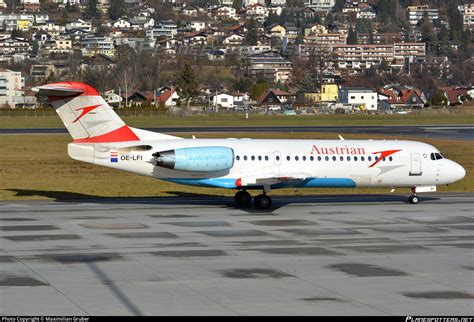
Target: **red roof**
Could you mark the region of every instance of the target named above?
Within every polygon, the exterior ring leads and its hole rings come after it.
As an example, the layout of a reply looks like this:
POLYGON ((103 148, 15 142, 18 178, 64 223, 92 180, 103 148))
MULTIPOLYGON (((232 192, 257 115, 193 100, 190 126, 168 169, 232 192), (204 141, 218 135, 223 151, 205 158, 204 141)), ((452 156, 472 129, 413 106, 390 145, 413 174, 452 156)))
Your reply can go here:
POLYGON ((451 105, 458 104, 462 104, 462 103, 459 99, 459 97, 466 94, 467 92, 466 90, 460 89, 448 89, 444 91, 446 92, 445 93, 448 98, 450 106, 451 105))
POLYGON ((159 97, 156 98, 158 103, 162 103, 160 102, 166 103, 170 97, 171 97, 174 92, 174 90, 166 90, 166 91, 162 93, 159 97))

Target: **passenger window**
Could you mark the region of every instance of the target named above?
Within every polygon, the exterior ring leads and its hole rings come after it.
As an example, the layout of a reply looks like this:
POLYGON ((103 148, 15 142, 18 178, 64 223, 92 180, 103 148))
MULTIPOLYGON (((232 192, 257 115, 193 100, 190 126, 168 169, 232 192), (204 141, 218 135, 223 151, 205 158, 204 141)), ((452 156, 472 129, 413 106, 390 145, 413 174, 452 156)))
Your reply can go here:
POLYGON ((340 161, 343 161, 344 159, 344 157, 342 156, 340 156, 340 161))
POLYGON ((260 156, 258 156, 258 160, 261 161, 262 159, 262 157, 260 156))
POLYGON ((318 156, 318 161, 321 161, 322 160, 321 156, 318 156))
POLYGON ((354 156, 354 161, 357 161, 358 159, 358 157, 356 156, 354 156))
POLYGON ((298 161, 299 159, 299 157, 297 156, 295 156, 295 161, 298 161))
POLYGON ((328 155, 327 157, 326 155, 325 160, 328 161, 329 159, 328 155))
POLYGON ((240 156, 237 155, 236 158, 237 162, 238 161, 240 160, 240 156))
POLYGON ((306 156, 304 156, 302 157, 303 161, 306 161, 306 156))
POLYGON ((336 157, 334 155, 332 159, 334 160, 332 161, 336 161, 336 157))
POLYGON ((361 156, 361 161, 365 161, 365 157, 363 156, 361 156))
MULTIPOLYGON (((265 156, 265 161, 268 161, 269 159, 269 157, 267 156, 265 156)), ((277 156, 277 161, 279 159, 277 156)))
POLYGON ((244 158, 245 162, 247 160, 247 156, 245 154, 244 158))
POLYGON ((289 157, 291 156, 287 156, 287 159, 289 162, 291 158, 289 157))
POLYGON ((351 159, 351 157, 349 156, 347 156, 347 161, 350 161, 351 159))
POLYGON ((393 157, 391 155, 389 158, 389 161, 393 161, 393 157))
POLYGON ((312 156, 310 156, 310 160, 313 161, 314 161, 314 157, 312 156))
POLYGON ((280 157, 278 156, 276 156, 276 160, 279 161, 280 159, 280 157))
POLYGON ((255 160, 255 156, 252 155, 251 158, 252 162, 253 161, 255 160))
POLYGON ((369 162, 372 160, 371 156, 367 156, 369 157, 367 158, 369 162))

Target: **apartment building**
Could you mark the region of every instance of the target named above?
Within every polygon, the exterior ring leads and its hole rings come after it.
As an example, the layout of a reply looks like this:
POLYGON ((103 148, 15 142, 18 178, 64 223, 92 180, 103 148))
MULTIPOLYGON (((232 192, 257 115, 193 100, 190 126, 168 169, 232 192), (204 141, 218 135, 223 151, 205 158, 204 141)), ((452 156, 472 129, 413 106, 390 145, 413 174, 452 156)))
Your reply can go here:
POLYGON ((418 6, 408 6, 407 10, 408 12, 408 18, 411 25, 416 25, 423 17, 425 13, 427 13, 428 17, 432 22, 437 19, 439 18, 438 9, 434 8, 429 8, 429 6, 427 5, 420 5, 418 6))
POLYGON ((473 30, 474 28, 474 3, 469 3, 471 4, 467 4, 459 6, 458 7, 458 8, 463 17, 463 24, 465 28, 473 30))
POLYGON ((83 55, 89 57, 97 54, 97 53, 109 56, 110 57, 115 57, 115 48, 114 43, 112 39, 108 37, 99 37, 89 36, 81 39, 81 48, 83 55))
POLYGON ((292 64, 287 60, 281 56, 278 52, 274 51, 266 51, 260 53, 254 54, 247 57, 248 64, 245 71, 246 76, 251 77, 255 79, 261 77, 263 77, 275 82, 287 83, 291 76, 292 68, 292 64))
POLYGON ((305 0, 305 6, 309 8, 313 9, 317 11, 322 11, 327 12, 331 10, 334 6, 335 4, 335 0, 305 0))

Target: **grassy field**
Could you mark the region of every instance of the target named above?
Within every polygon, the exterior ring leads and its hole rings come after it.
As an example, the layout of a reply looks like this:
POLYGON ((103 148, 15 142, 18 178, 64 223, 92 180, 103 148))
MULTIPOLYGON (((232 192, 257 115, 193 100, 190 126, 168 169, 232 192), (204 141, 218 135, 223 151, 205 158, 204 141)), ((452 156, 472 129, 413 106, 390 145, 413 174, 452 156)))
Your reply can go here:
MULTIPOLYGON (((191 195, 195 194, 204 195, 222 195, 231 196, 235 193, 231 190, 189 187, 178 185, 150 178, 79 162, 71 159, 67 156, 67 143, 71 142, 69 135, 2 135, 0 139, 0 145, 2 149, 2 157, 0 161, 0 200, 52 199, 52 200, 107 197, 145 197, 191 195)), ((438 140, 430 139, 414 139, 435 145, 449 158, 463 165, 467 172, 465 179, 448 187, 444 186, 439 187, 439 191, 474 191, 474 150, 471 142, 438 140)), ((306 133, 235 133, 213 134, 202 133, 198 137, 238 137, 267 138, 281 138, 334 139, 336 134, 306 133)), ((292 189, 274 190, 271 194, 300 195, 311 195, 333 193, 388 193, 390 189, 301 189, 296 192, 292 189)), ((369 137, 363 135, 354 135, 342 133, 346 139, 364 139, 369 137)), ((401 189, 396 192, 409 194, 408 189, 401 189)))
MULTIPOLYGON (((244 114, 222 115, 200 115, 183 117, 171 116, 152 116, 152 110, 144 110, 140 112, 128 110, 120 113, 127 124, 136 127, 182 127, 187 128, 211 126, 252 126, 256 127, 263 126, 338 126, 351 125, 355 126, 386 125, 425 125, 448 124, 474 124, 474 108, 452 111, 427 111, 405 115, 318 115, 312 114, 288 116, 280 115, 267 115, 251 114, 247 120, 244 114)), ((0 113, 0 128, 35 128, 39 127, 54 128, 63 127, 61 120, 50 109, 46 116, 42 116, 41 111, 37 111, 36 117, 33 111, 29 111, 29 116, 6 116, 0 113)))

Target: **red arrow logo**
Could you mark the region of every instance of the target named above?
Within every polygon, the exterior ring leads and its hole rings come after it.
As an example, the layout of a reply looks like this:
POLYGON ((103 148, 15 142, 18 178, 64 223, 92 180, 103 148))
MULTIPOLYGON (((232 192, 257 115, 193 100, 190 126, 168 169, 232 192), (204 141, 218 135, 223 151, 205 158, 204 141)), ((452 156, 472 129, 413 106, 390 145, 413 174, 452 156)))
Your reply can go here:
POLYGON ((81 114, 71 123, 74 123, 81 119, 84 116, 93 110, 102 105, 100 103, 99 105, 95 105, 89 106, 82 108, 76 109, 76 111, 82 110, 81 114))
POLYGON ((382 160, 387 157, 397 152, 401 151, 401 149, 397 150, 390 150, 375 152, 372 154, 376 154, 380 153, 380 155, 376 161, 372 164, 369 167, 369 168, 374 166, 382 160))

